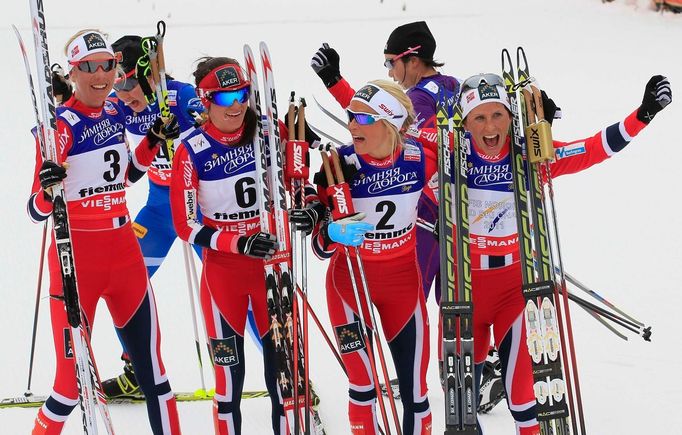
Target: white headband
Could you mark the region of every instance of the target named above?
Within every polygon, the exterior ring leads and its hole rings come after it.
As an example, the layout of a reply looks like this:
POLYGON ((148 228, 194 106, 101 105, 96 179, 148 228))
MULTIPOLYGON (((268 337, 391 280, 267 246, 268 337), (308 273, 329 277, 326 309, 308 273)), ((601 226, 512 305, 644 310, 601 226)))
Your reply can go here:
POLYGON ((378 114, 387 117, 386 120, 393 125, 400 131, 408 115, 407 109, 394 97, 388 92, 374 84, 368 83, 358 90, 354 95, 351 101, 354 100, 365 104, 372 108, 378 114))
POLYGON ((502 86, 498 85, 494 86, 485 84, 476 88, 470 89, 466 91, 462 94, 460 102, 462 110, 462 117, 465 118, 472 110, 480 105, 487 103, 495 102, 503 104, 507 109, 511 111, 511 107, 505 90, 502 86))
POLYGON ((89 55, 97 53, 108 53, 115 57, 112 47, 101 33, 95 31, 91 31, 79 36, 70 43, 67 49, 67 61, 70 63, 77 62, 89 55))

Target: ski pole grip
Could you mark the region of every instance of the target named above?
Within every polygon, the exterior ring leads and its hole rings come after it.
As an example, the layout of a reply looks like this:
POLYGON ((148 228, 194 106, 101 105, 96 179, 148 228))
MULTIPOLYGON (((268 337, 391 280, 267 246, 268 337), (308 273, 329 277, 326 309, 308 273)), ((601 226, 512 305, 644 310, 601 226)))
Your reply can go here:
MULTIPOLYGON (((290 180, 293 179, 309 179, 309 169, 310 161, 309 146, 307 142, 300 140, 290 140, 286 142, 285 151, 286 158, 285 167, 285 177, 290 180)), ((293 133, 290 129, 290 135, 293 133)))
POLYGON ((326 192, 332 205, 332 216, 333 220, 338 220, 351 215, 355 214, 351 197, 349 185, 346 182, 328 186, 326 192))
POLYGON ((555 157, 551 129, 551 125, 546 120, 542 119, 526 127, 525 134, 528 147, 528 158, 531 163, 537 163, 550 161, 554 161, 555 157))

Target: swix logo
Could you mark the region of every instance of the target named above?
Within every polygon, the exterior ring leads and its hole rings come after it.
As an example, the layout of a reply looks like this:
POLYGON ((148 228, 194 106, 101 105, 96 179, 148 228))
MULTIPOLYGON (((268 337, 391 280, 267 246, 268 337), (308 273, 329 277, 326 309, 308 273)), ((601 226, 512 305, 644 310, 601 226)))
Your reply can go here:
POLYGON ((183 178, 185 186, 186 187, 192 187, 193 183, 192 184, 193 176, 193 165, 191 161, 187 160, 183 161, 183 178))
POLYGON ((530 132, 527 136, 528 143, 531 145, 533 151, 533 155, 540 158, 542 153, 539 132, 539 128, 529 127, 530 132))
POLYGON ((334 202, 337 208, 339 214, 344 215, 349 214, 349 208, 345 193, 342 185, 333 185, 334 192, 333 194, 334 202))
POLYGON ((303 174, 303 170, 305 166, 303 159, 303 149, 301 144, 294 144, 293 149, 293 156, 294 172, 298 174, 303 174))
POLYGON ((393 111, 384 104, 382 102, 380 105, 379 103, 379 108, 380 108, 387 114, 391 116, 393 116, 395 115, 393 111))

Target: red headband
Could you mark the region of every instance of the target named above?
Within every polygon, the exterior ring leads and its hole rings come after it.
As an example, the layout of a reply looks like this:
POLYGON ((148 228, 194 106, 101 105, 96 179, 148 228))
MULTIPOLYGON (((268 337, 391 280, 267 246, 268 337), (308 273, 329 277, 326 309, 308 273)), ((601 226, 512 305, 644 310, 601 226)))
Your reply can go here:
POLYGON ((245 77, 240 66, 236 64, 223 64, 210 71, 200 82, 196 90, 198 95, 201 99, 204 106, 208 108, 210 104, 207 98, 210 91, 223 90, 233 90, 242 88, 251 84, 245 77))

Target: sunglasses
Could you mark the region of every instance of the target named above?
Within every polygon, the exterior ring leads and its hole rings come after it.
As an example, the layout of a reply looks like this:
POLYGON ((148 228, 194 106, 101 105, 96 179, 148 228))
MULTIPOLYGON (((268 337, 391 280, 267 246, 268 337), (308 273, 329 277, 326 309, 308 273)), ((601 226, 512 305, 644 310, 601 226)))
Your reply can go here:
POLYGON ((115 58, 99 61, 90 60, 84 61, 70 62, 70 65, 77 67, 81 72, 90 73, 95 73, 99 67, 105 72, 110 72, 117 66, 117 62, 115 58))
POLYGON ((117 92, 129 92, 133 90, 139 83, 136 78, 131 76, 132 77, 124 77, 119 79, 114 82, 113 89, 117 92))
POLYGON ((350 110, 346 110, 349 124, 354 120, 360 125, 371 125, 383 119, 398 119, 403 117, 403 115, 399 115, 393 116, 373 114, 359 112, 355 112, 350 110))
POLYGON ((410 48, 406 51, 396 56, 391 59, 386 59, 384 63, 384 65, 387 69, 392 70, 394 67, 394 63, 399 59, 410 54, 417 52, 421 47, 421 45, 412 48, 410 48))
POLYGON ((250 93, 250 87, 247 86, 240 89, 234 90, 218 90, 209 92, 206 98, 213 103, 220 106, 228 107, 233 105, 235 101, 243 105, 249 99, 250 93))
POLYGON ((479 74, 472 76, 468 78, 462 83, 461 90, 462 93, 472 89, 476 89, 482 85, 499 86, 497 85, 504 87, 505 85, 504 80, 498 75, 491 73, 486 73, 484 74, 479 74))

